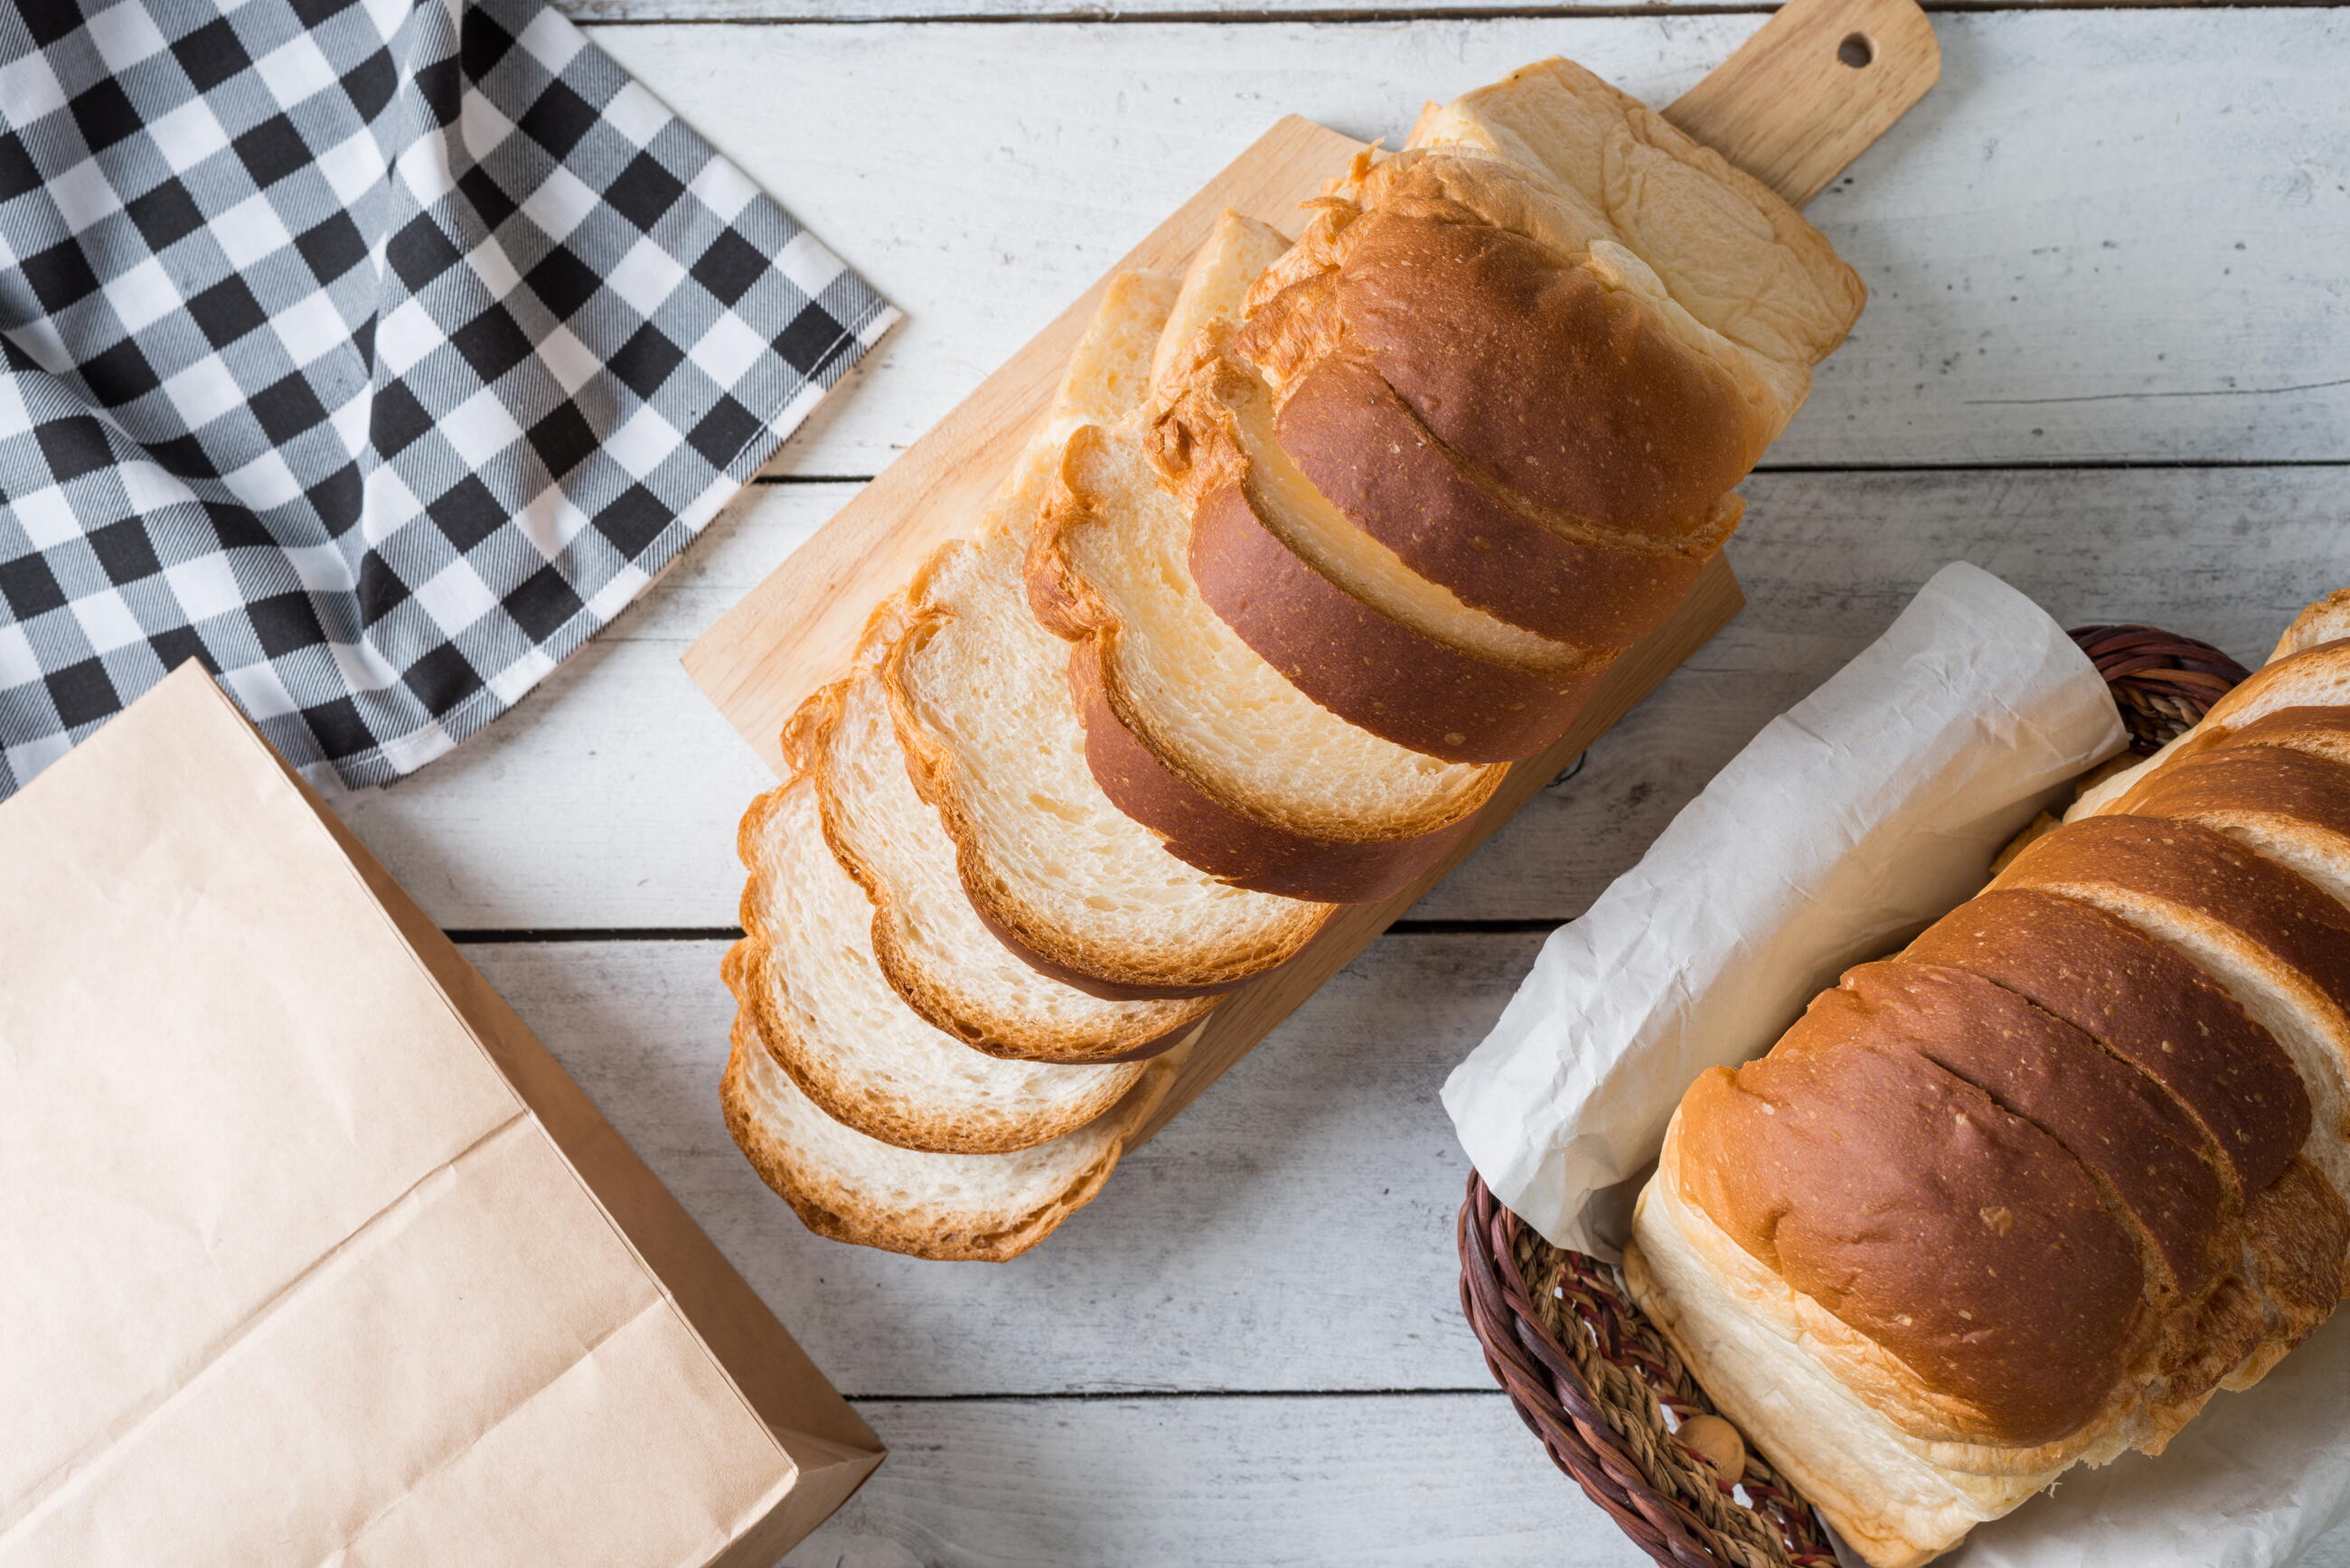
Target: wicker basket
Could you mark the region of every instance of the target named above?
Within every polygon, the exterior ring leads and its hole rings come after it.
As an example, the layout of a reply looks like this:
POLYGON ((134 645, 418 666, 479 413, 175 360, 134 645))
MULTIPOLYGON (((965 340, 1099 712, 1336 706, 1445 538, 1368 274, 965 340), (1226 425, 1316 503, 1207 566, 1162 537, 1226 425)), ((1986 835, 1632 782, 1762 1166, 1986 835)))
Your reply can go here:
MULTIPOLYGON (((1688 1421, 1714 1410, 1679 1357, 1631 1300, 1617 1268, 1586 1255, 1554 1248, 1495 1199, 1472 1170, 1458 1223, 1462 1307, 1493 1374, 1552 1459, 1655 1562, 1679 1568, 1831 1568, 1835 1551, 1810 1505, 1750 1447, 1744 1450, 1742 1475, 1731 1479, 1676 1435, 1688 1421)), ((2139 625, 2078 628, 2070 634, 2107 680, 2137 752, 2144 755, 2189 728, 2248 671, 2211 646, 2139 625)))

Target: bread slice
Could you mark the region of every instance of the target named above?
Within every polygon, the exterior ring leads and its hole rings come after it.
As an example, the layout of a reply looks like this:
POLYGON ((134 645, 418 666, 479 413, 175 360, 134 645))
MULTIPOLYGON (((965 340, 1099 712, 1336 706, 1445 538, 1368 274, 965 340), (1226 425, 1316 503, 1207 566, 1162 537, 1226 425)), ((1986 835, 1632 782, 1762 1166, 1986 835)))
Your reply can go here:
POLYGON ((2344 1197, 2350 1198, 2350 917, 2317 888, 2220 832, 2189 822, 2102 815, 2064 827, 2033 843, 1993 881, 1993 888, 2036 889, 2091 903, 2178 950, 2228 991, 2246 1013, 2268 1032, 2293 1060, 2310 1098, 2313 1123, 2303 1152, 2344 1197))
POLYGON ((2268 661, 2272 662, 2327 642, 2350 639, 2350 587, 2338 589, 2304 607, 2281 637, 2268 661))
POLYGON ((1274 437, 1302 472, 1354 526, 1389 549, 1413 572, 1451 590, 1471 607, 1544 638, 1593 649, 1627 647, 1669 615, 1736 526, 1744 508, 1735 495, 1719 498, 1699 525, 1654 533, 1603 524, 1534 505, 1467 462, 1424 426, 1365 356, 1341 353, 1315 366, 1280 405, 1274 437))
MULTIPOLYGON (((1031 606, 1045 627, 1076 641, 1069 670, 1093 774, 1116 805, 1159 834, 1178 857, 1236 886, 1302 898, 1351 902, 1397 892, 1441 856, 1499 782, 1503 768, 1446 763, 1379 739, 1308 700, 1243 641, 1198 594, 1187 561, 1190 517, 1156 479, 1134 421, 1078 429, 1065 446, 1054 494, 1031 544, 1027 570, 1031 606)), ((1269 227, 1227 212, 1193 262, 1159 350, 1228 326, 1256 272, 1286 243, 1269 227)))
POLYGON ((1842 342, 1866 304, 1866 286, 1814 225, 1770 189, 1637 100, 1572 61, 1555 58, 1534 63, 1433 110, 1415 128, 1408 148, 1507 159, 1531 193, 1511 223, 1569 254, 1621 250, 1637 257, 1654 294, 1715 336, 1746 365, 1741 380, 1768 391, 1765 440, 1774 437, 1807 396, 1811 368, 1842 342))
POLYGON ((1156 402, 1149 448, 1164 481, 1193 509, 1189 566, 1201 596, 1243 640, 1308 697, 1345 720, 1403 747, 1457 763, 1503 763, 1535 754, 1561 734, 1605 668, 1605 654, 1541 637, 1475 609, 1448 588, 1417 575, 1392 548, 1356 526, 1303 473, 1276 440, 1272 393, 1255 374, 1232 356, 1204 358, 1156 402))
POLYGON ((729 1132, 769 1187, 786 1201, 810 1230, 831 1239, 937 1260, 1005 1262, 1033 1247, 1097 1194, 1134 1135, 1163 1098, 1183 1054, 1175 1052, 1147 1064, 1140 1079, 1116 1106, 1081 1127, 1021 1151, 998 1154, 945 1154, 911 1151, 873 1139, 830 1118, 799 1089, 759 1037, 756 1022, 748 1012, 738 1016, 720 1095, 729 1132))
POLYGON ((1187 561, 1191 519, 1158 482, 1132 426, 1085 427, 1070 437, 1057 493, 1029 563, 1031 603, 1047 628, 1077 638, 1068 666, 1094 774, 1118 806, 1163 836, 1170 852, 1237 887, 1335 903, 1378 898, 1399 891, 1445 853, 1499 783, 1504 767, 1445 762, 1380 738, 1313 701, 1249 646, 1199 593, 1187 561))
POLYGON ((870 949, 890 987, 931 1025, 990 1055, 1064 1064, 1136 1058, 1170 1046, 1215 1005, 1215 998, 1109 1002, 1049 978, 1006 950, 983 922, 962 888, 955 845, 934 809, 920 798, 908 773, 879 667, 894 640, 899 622, 886 609, 874 618, 852 675, 806 703, 785 735, 786 754, 809 776, 822 808, 823 830, 835 856, 869 899, 870 949))
MULTIPOLYGON (((1170 853, 1154 833, 1116 807, 1087 763, 1085 732, 1066 677, 1069 649, 1030 612, 1024 564, 1055 457, 1071 424, 1066 415, 1040 437, 972 539, 950 542, 923 565, 907 592, 907 628, 881 666, 897 729, 916 786, 955 843, 961 880, 978 916, 1008 948, 1043 972, 1097 996, 1116 1000, 1199 997, 1230 990, 1294 957, 1329 919, 1335 906, 1246 890, 1218 880, 1170 853)), ((1150 358, 1172 304, 1173 285, 1128 275, 1115 282, 1077 363, 1118 368, 1115 374, 1092 373, 1082 395, 1063 394, 1062 410, 1082 409, 1090 423, 1111 422, 1139 403, 1150 358)))
POLYGON ((2132 788, 2111 814, 2193 821, 2229 835, 2327 891, 2336 901, 2350 907, 2350 763, 2293 747, 2230 743, 2182 757, 2132 788))
POLYGON ((764 795, 743 820, 739 848, 751 875, 741 906, 744 935, 725 971, 743 1008, 755 1017, 766 1046, 810 1100, 831 1117, 869 1137, 901 1147, 940 1153, 1003 1153, 1040 1144, 1091 1121, 1121 1097, 1142 1073, 1139 1064, 1072 1066, 1005 1060, 976 1051, 909 1009, 880 974, 871 948, 872 908, 825 842, 815 786, 803 775, 764 795))

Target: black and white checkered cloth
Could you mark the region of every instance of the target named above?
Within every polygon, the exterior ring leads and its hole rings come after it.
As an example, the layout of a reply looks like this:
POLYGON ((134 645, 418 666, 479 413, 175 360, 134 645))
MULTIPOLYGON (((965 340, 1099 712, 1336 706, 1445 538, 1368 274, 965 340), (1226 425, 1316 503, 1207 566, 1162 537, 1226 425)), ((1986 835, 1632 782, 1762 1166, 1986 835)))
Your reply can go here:
POLYGON ((413 771, 504 711, 641 591, 895 317, 891 309, 700 138, 537 0, 21 0, 0 10, 0 796, 12 791, 186 658, 203 659, 286 756, 317 781, 366 786, 413 771))

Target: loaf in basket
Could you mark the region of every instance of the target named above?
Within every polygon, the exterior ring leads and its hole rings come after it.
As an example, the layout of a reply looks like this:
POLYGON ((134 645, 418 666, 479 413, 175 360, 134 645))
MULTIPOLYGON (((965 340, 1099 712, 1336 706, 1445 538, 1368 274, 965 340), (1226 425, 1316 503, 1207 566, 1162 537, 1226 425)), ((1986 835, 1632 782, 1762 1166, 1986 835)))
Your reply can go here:
POLYGON ((1812 369, 1849 330, 1864 291, 1815 231, 1767 189, 1578 67, 1550 60, 1429 113, 1394 157, 1364 159, 1307 213, 1302 239, 1227 213, 1180 280, 1135 273, 1115 279, 1045 421, 975 530, 939 549, 871 618, 850 670, 801 706, 784 737, 792 776, 743 820, 744 937, 726 968, 742 1009, 724 1093, 730 1126, 770 1184, 822 1233, 938 1257, 1011 1257, 1091 1197, 1166 1085, 1168 1057, 1226 994, 1295 957, 1345 905, 1395 894, 1453 848, 1509 765, 1554 743, 1607 665, 1670 613, 1739 519, 1733 487, 1804 400, 1812 369))
POLYGON ((1684 1096, 1638 1211, 1625 1272, 1633 1294, 1715 1402, 1876 1568, 1922 1563, 2049 1484, 2070 1466, 2161 1449, 2219 1390, 2248 1388, 2330 1315, 2350 1272, 2350 651, 2341 595, 2310 607, 2270 662, 2152 759, 2085 794, 2066 822, 2024 846, 1985 889, 1889 959, 1851 969, 1757 1062, 1708 1072, 1684 1096))

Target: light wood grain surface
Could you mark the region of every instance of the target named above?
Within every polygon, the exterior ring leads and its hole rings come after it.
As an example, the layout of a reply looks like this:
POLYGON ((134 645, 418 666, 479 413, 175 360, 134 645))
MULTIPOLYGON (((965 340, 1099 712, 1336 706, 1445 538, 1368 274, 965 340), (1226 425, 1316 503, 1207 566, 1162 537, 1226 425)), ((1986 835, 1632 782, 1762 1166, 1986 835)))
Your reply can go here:
MULTIPOLYGON (((733 1154, 713 1105, 727 1007, 713 971, 733 917, 733 821, 766 771, 686 683, 677 655, 872 475, 1279 113, 1298 112, 1357 136, 1399 135, 1418 106, 1553 51, 1572 55, 1662 103, 1759 26, 1762 13, 1452 17, 1440 0, 1381 19, 1213 21, 1329 7, 1306 0, 1151 0, 1204 22, 621 24, 593 34, 907 309, 910 317, 743 498, 649 596, 508 717, 407 784, 343 805, 362 835, 477 960, 894 1446, 892 1460, 847 1511, 788 1559, 794 1568, 997 1565, 1525 1564, 1632 1568, 1626 1543, 1548 1465, 1488 1380, 1454 1305, 1450 1224, 1464 1170, 1433 1091, 1497 1014, 1548 927, 1578 913, 1753 732, 1856 652, 1943 561, 1970 558, 2033 594, 2064 621, 2143 617, 2257 657, 2293 607, 2350 577, 2350 13, 2340 9, 1978 10, 1936 16, 1941 85, 1810 210, 1873 286, 1871 308, 1759 477, 1733 556, 1751 607, 1586 757, 1146 1150, 1049 1247, 1008 1268, 926 1265, 810 1239, 733 1154)), ((585 17, 1070 16, 1066 0, 590 0, 585 17)), ((2309 1568, 2350 1568, 2350 1531, 2309 1555, 2309 1568)))

